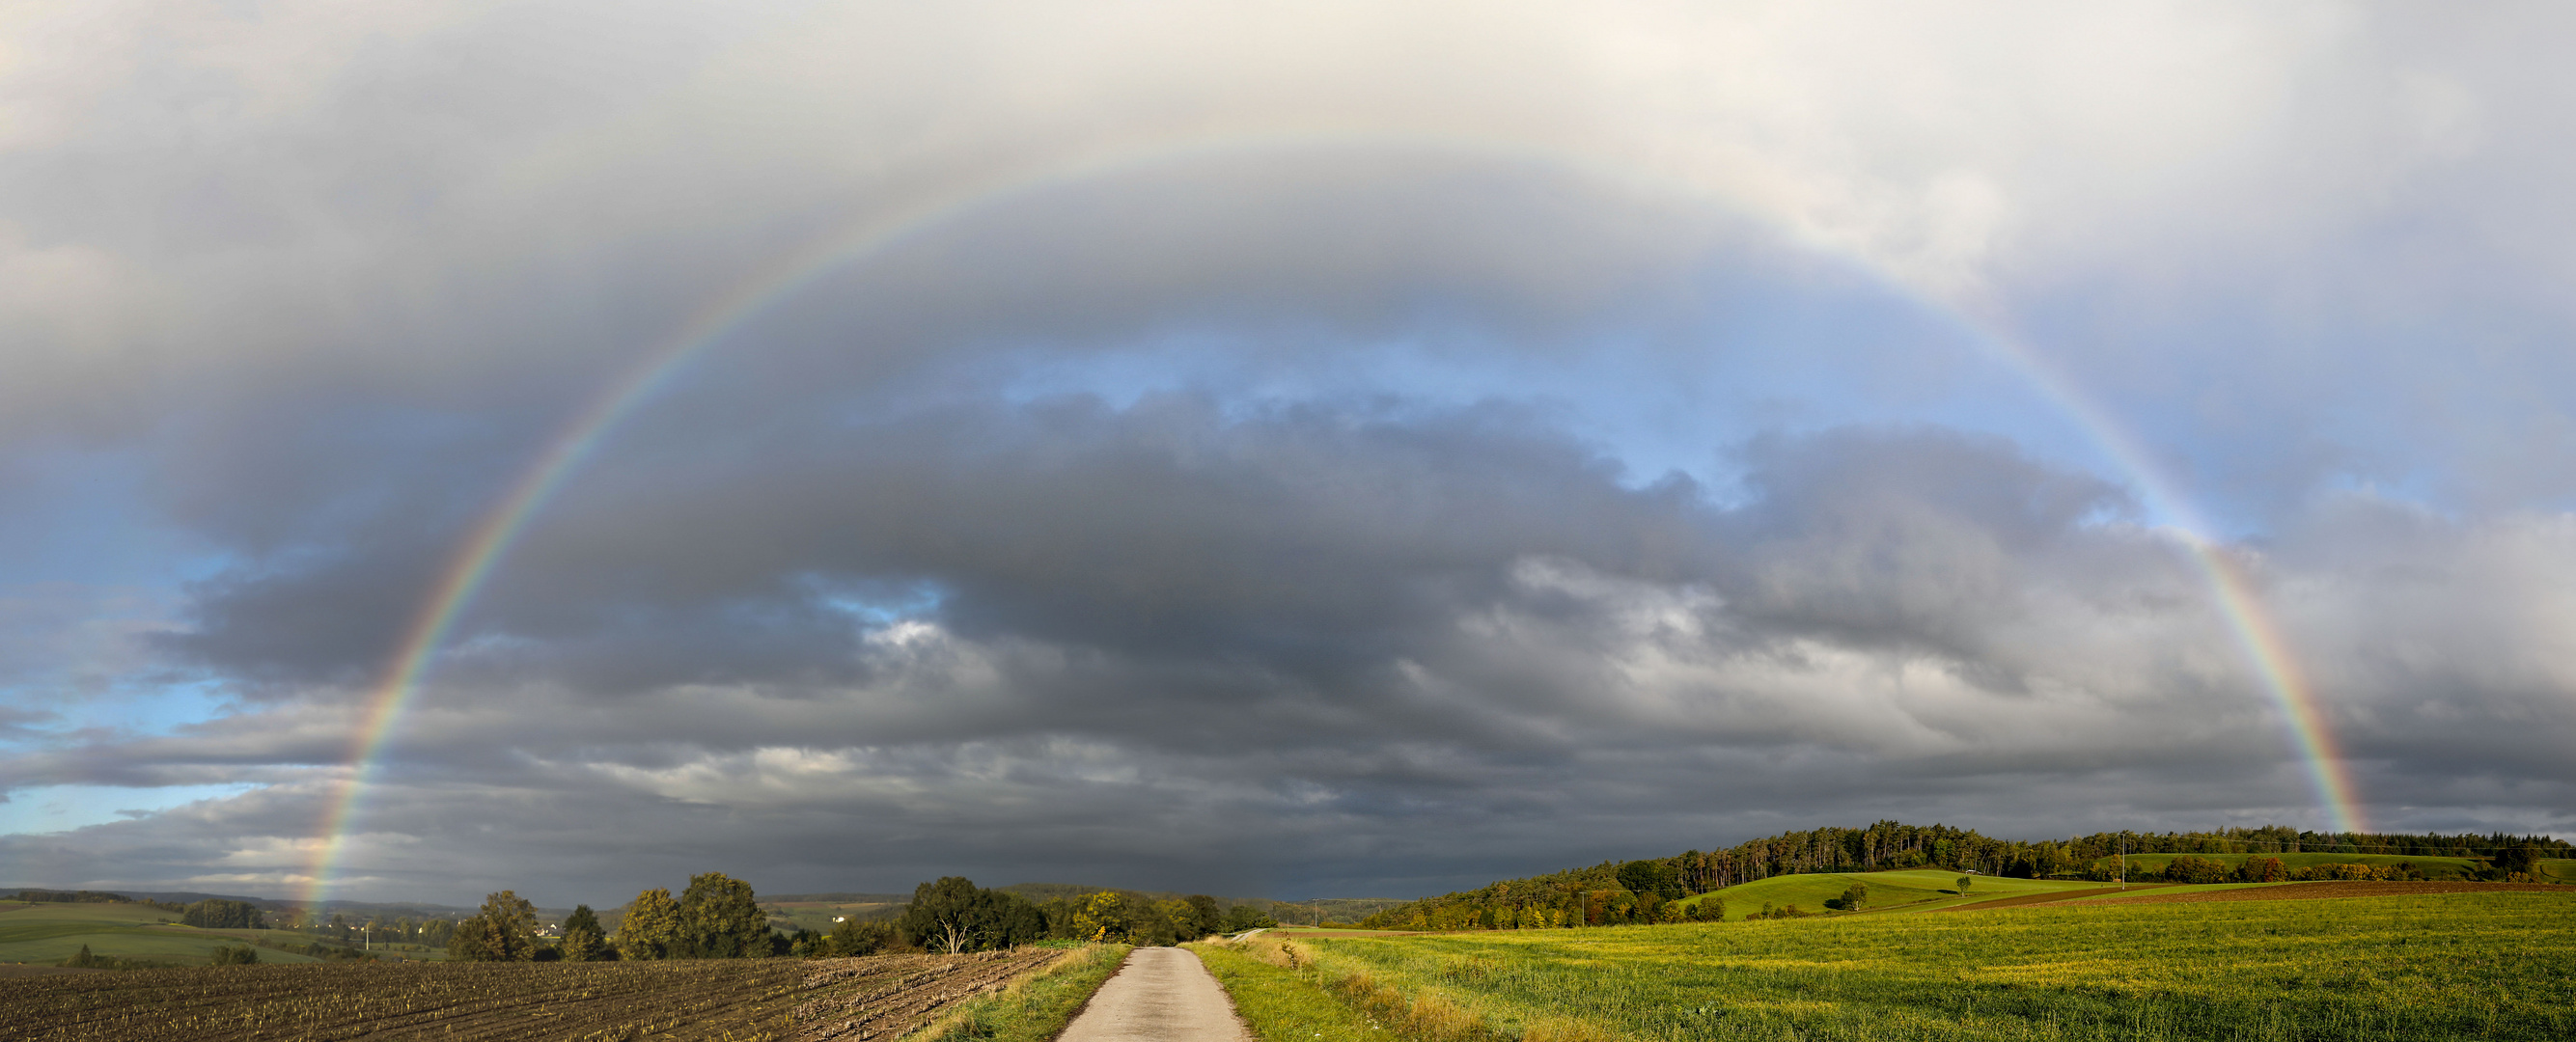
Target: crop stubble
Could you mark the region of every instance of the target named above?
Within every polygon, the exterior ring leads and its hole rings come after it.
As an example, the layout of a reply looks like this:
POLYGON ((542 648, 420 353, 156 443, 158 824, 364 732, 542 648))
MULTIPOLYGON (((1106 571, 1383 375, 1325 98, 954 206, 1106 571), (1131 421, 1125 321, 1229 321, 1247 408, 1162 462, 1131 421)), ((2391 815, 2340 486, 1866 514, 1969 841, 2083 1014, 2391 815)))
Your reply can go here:
POLYGON ((958 956, 912 955, 809 961, 781 959, 545 964, 441 963, 258 966, 102 972, 0 982, 0 1016, 12 1038, 40 1042, 407 1039, 492 1040, 538 1037, 598 1042, 650 1039, 677 1042, 817 1042, 895 1037, 918 1026, 954 1001, 998 989, 1063 953, 1036 951, 958 956))

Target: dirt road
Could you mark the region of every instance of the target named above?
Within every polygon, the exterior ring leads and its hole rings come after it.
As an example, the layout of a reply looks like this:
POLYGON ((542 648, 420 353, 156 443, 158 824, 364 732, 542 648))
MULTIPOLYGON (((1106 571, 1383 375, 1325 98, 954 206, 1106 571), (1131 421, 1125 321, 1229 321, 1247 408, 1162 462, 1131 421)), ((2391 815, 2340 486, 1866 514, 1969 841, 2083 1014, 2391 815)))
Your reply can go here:
POLYGON ((1251 1042, 1250 1036, 1234 1013, 1229 998, 1193 952, 1177 948, 1139 948, 1133 951, 1115 976, 1105 983, 1060 1037, 1058 1042, 1251 1042))

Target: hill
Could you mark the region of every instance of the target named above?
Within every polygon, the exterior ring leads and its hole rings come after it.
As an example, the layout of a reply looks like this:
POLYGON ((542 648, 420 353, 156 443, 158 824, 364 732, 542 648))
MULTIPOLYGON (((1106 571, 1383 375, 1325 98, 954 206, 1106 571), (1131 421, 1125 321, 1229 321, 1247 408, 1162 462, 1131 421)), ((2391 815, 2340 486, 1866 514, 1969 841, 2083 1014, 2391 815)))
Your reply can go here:
MULTIPOLYGON (((73 903, 0 900, 0 961, 51 964, 62 962, 85 946, 96 956, 181 965, 208 964, 216 948, 270 940, 281 944, 280 931, 244 929, 200 929, 176 924, 177 914, 159 907, 134 903, 73 903)), ((306 955, 263 948, 258 952, 262 962, 301 963, 321 961, 306 955)), ((297 936, 292 942, 300 944, 310 939, 297 936)))
MULTIPOLYGON (((1883 820, 1866 828, 1828 828, 1788 832, 1719 850, 1568 869, 1387 907, 1361 921, 1373 929, 1460 929, 1514 924, 1625 921, 1639 909, 1747 884, 1784 876, 1876 874, 1917 868, 1994 878, 2075 882, 2143 878, 2187 854, 2233 867, 2255 856, 2277 858, 2293 870, 2328 864, 2357 864, 2410 872, 2420 878, 2554 881, 2556 860, 2576 857, 2576 846, 2550 836, 2315 833, 2274 826, 2187 833, 2102 833, 2057 840, 2001 840, 1942 825, 1916 826, 1883 820)), ((1840 886, 1821 882, 1792 889, 1814 900, 1818 886, 1838 894, 1840 886)), ((1729 917, 1740 917, 1742 910, 1729 900, 1729 917)))

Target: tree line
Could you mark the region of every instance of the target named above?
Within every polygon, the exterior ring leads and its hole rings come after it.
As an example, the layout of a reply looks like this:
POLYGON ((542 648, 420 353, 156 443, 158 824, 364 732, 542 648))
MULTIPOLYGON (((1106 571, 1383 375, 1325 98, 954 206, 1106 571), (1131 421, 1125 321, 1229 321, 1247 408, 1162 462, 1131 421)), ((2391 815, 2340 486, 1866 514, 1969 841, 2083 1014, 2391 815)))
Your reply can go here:
POLYGON ((619 910, 614 932, 603 930, 599 916, 586 904, 573 909, 556 938, 544 938, 534 904, 508 890, 490 894, 475 915, 457 924, 448 948, 450 959, 461 961, 590 961, 778 957, 847 957, 899 951, 923 951, 952 954, 1006 949, 1034 943, 1124 942, 1165 945, 1208 935, 1278 925, 1253 905, 1226 908, 1207 894, 1158 901, 1131 892, 1111 890, 1034 902, 1009 891, 983 888, 960 876, 919 883, 909 902, 891 920, 865 921, 849 916, 827 933, 800 928, 791 933, 774 930, 749 883, 712 872, 695 875, 678 897, 665 888, 646 889, 619 910))
MULTIPOLYGON (((2116 860, 2121 854, 2222 854, 2342 853, 2461 858, 2484 861, 2476 877, 2496 880, 2537 879, 2539 859, 2571 857, 2571 843, 2548 836, 2351 833, 2319 833, 2276 826, 2201 832, 2106 832, 2057 840, 2002 840, 1939 824, 1924 827, 1885 820, 1866 827, 1791 831, 1706 853, 1695 849, 1668 857, 1597 865, 1496 883, 1388 908, 1361 920, 1365 928, 1550 928, 1687 920, 1687 909, 1671 907, 1678 899, 1779 875, 1933 868, 2019 878, 2111 879, 2122 870, 2116 860)), ((2281 870, 2286 878, 2405 878, 2408 866, 2376 867, 2356 863, 2281 870)), ((2151 878, 2141 870, 2132 870, 2129 879, 2151 878)))

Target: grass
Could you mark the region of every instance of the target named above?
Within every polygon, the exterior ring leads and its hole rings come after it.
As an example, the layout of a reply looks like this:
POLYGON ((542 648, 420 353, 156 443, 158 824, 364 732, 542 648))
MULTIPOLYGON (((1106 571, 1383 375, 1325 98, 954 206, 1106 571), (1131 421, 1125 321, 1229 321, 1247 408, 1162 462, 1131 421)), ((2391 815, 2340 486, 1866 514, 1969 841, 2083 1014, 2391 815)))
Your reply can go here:
POLYGON ((1296 940, 1318 981, 1365 979, 1368 988, 1472 1012, 1473 1027, 1418 1035, 1506 1041, 1582 1036, 1652 1040, 1742 1039, 2087 1040, 2562 1039, 2576 1034, 2576 894, 2490 892, 2363 899, 2092 907, 2048 905, 1957 915, 1867 915, 1745 923, 1296 940))
POLYGON ((1184 945, 1197 954, 1227 992, 1253 1036, 1263 1042, 1403 1042, 1403 1037, 1327 991, 1310 965, 1300 965, 1283 937, 1259 933, 1239 943, 1196 943, 1184 945))
POLYGON ((1114 974, 1133 947, 1104 944, 1077 948, 1047 968, 996 993, 964 1001, 954 1011, 907 1040, 911 1042, 1049 1042, 1065 1028, 1093 994, 1114 974))
MULTIPOLYGON (((301 944, 307 937, 252 930, 205 930, 173 924, 178 914, 144 905, 127 903, 33 903, 0 900, 0 962, 57 964, 86 945, 97 956, 191 964, 210 963, 214 949, 265 935, 277 935, 301 944)), ((305 963, 320 961, 311 957, 261 948, 258 953, 262 962, 305 963)))
POLYGON ((1712 898, 1725 901, 1727 921, 1741 921, 1761 910, 1766 901, 1776 908, 1794 904, 1806 912, 1826 912, 1825 900, 1838 898, 1853 883, 1866 884, 1869 893, 1864 911, 1923 910, 2028 894, 2089 890, 2104 885, 2094 882, 2016 879, 1978 875, 1963 894, 1956 886, 1963 873, 1936 868, 1863 873, 1783 875, 1733 886, 1680 901, 1687 906, 1712 898))

